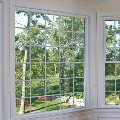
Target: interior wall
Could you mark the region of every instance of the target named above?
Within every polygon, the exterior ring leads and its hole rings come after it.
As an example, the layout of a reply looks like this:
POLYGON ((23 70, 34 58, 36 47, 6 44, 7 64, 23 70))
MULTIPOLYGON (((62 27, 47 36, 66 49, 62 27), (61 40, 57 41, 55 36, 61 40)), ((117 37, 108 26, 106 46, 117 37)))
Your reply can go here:
POLYGON ((14 1, 23 2, 28 2, 34 4, 38 3, 36 4, 51 6, 60 8, 71 9, 82 10, 89 11, 93 11, 93 5, 91 4, 94 4, 89 1, 85 0, 33 0, 35 1, 31 0, 16 0, 14 1))
POLYGON ((94 4, 94 11, 99 12, 119 12, 120 10, 120 1, 115 1, 113 0, 111 1, 107 2, 109 1, 98 2, 94 2, 93 6, 94 4))
POLYGON ((85 0, 16 0, 14 1, 21 2, 25 2, 33 4, 37 4, 51 6, 61 8, 65 8, 65 9, 67 8, 81 10, 89 11, 94 12, 104 12, 102 11, 107 12, 120 11, 120 1, 113 1, 115 0, 109 1, 110 2, 103 0, 105 1, 98 2, 100 1, 85 0))

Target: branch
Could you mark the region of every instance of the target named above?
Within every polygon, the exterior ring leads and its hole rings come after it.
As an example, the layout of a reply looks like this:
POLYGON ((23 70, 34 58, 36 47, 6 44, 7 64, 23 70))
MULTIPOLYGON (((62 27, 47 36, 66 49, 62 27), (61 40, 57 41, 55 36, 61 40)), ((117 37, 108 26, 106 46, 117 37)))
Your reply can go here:
POLYGON ((15 23, 16 24, 18 24, 24 26, 26 28, 28 27, 24 25, 20 23, 19 24, 16 20, 15 23))

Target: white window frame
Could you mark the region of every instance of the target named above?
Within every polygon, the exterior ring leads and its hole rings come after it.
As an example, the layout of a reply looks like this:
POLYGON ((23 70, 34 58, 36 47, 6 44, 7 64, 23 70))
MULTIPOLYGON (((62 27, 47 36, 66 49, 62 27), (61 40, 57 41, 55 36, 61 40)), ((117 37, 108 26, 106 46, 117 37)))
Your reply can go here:
POLYGON ((98 45, 97 43, 98 53, 98 107, 101 108, 101 107, 104 108, 102 107, 109 108, 120 107, 120 106, 116 105, 105 105, 105 67, 106 55, 105 50, 106 52, 106 44, 105 40, 106 42, 105 33, 105 21, 108 20, 120 20, 120 13, 116 12, 98 12, 97 15, 97 37, 98 43, 97 41, 98 45))
POLYGON ((3 106, 5 109, 4 111, 5 113, 3 118, 6 120, 12 120, 24 118, 24 119, 31 118, 37 116, 37 117, 43 115, 48 115, 53 114, 70 112, 82 110, 87 109, 92 106, 94 106, 94 101, 92 96, 94 95, 93 81, 95 74, 94 76, 95 71, 93 65, 94 67, 94 54, 93 54, 95 50, 94 49, 94 16, 95 14, 91 12, 78 11, 76 10, 59 8, 51 6, 36 5, 24 3, 16 2, 13 0, 11 0, 6 2, 5 9, 6 9, 4 13, 5 13, 5 18, 9 17, 4 22, 4 24, 8 24, 4 26, 4 27, 7 34, 4 35, 4 39, 2 39, 7 41, 4 41, 4 53, 1 52, 1 57, 3 54, 5 55, 3 60, 6 60, 0 64, 3 64, 4 68, 3 80, 5 80, 4 86, 4 90, 5 90, 4 94, 0 96, 1 97, 5 96, 6 97, 1 100, 4 101, 4 99, 6 104, 7 102, 7 105, 3 105, 3 106), (54 111, 42 113, 27 115, 20 116, 16 117, 15 113, 15 81, 14 83, 15 77, 15 69, 14 71, 15 65, 15 57, 14 53, 15 53, 14 49, 14 45, 15 29, 14 31, 15 25, 14 21, 15 15, 15 10, 20 10, 36 12, 44 11, 43 12, 47 11, 47 13, 52 13, 53 10, 55 15, 55 13, 59 13, 59 15, 67 15, 75 14, 71 16, 75 17, 79 15, 84 17, 83 18, 89 19, 88 20, 88 28, 90 29, 86 29, 88 33, 86 39, 89 39, 87 44, 88 44, 89 47, 87 47, 89 61, 89 65, 88 63, 86 64, 90 67, 89 68, 87 71, 87 73, 89 77, 89 81, 87 81, 86 89, 87 91, 87 96, 86 100, 87 102, 86 107, 82 108, 75 108, 63 110, 54 111))

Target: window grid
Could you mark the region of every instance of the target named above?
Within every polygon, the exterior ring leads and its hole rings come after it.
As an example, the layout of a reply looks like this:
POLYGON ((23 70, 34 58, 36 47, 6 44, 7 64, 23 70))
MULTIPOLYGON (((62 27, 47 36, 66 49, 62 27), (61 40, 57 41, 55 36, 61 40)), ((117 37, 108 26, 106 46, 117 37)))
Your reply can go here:
POLYGON ((109 105, 110 104, 119 105, 120 103, 120 93, 119 95, 120 90, 119 86, 120 74, 119 75, 117 68, 118 70, 118 68, 117 64, 118 65, 120 64, 120 60, 118 59, 117 58, 118 53, 119 55, 119 51, 116 51, 120 49, 119 42, 120 38, 119 33, 119 21, 114 20, 112 21, 107 20, 105 21, 106 27, 106 38, 105 36, 106 42, 106 51, 105 55, 106 53, 105 69, 105 92, 106 90, 105 94, 106 98, 105 104, 109 105), (112 51, 107 51, 110 50, 112 51))
MULTIPOLYGON (((76 92, 75 89, 75 79, 81 79, 83 78, 83 83, 86 78, 84 75, 85 71, 83 69, 83 76, 82 75, 74 76, 75 72, 75 65, 79 65, 81 64, 85 70, 85 65, 84 58, 82 62, 80 61, 76 62, 74 61, 75 53, 73 53, 75 48, 79 49, 77 50, 83 49, 83 53, 85 56, 85 46, 81 46, 73 47, 73 45, 72 43, 72 61, 61 61, 60 57, 61 53, 60 50, 58 50, 59 55, 58 59, 60 60, 57 62, 48 62, 47 59, 47 49, 46 47, 55 48, 53 47, 59 47, 59 49, 64 50, 62 49, 65 48, 71 48, 71 47, 67 46, 63 46, 61 45, 60 32, 61 34, 60 25, 60 16, 59 19, 59 30, 57 30, 59 38, 58 40, 59 40, 58 46, 57 45, 53 46, 49 45, 47 46, 47 43, 45 42, 45 45, 32 45, 32 40, 34 39, 30 37, 30 46, 29 44, 25 45, 19 45, 19 43, 14 46, 17 47, 26 47, 30 49, 29 52, 30 52, 28 56, 29 56, 29 61, 24 62, 26 63, 19 61, 18 62, 16 58, 16 66, 19 65, 25 64, 28 65, 30 70, 29 69, 30 74, 28 80, 27 79, 23 80, 21 79, 19 80, 18 81, 16 77, 16 83, 23 82, 29 82, 30 86, 29 91, 30 89, 30 93, 29 97, 25 96, 25 100, 26 99, 28 98, 30 102, 30 112, 28 113, 32 113, 32 99, 40 97, 39 95, 33 96, 32 95, 32 82, 35 81, 44 81, 44 93, 45 102, 44 100, 45 106, 45 111, 47 111, 47 95, 48 97, 50 96, 54 97, 56 95, 60 96, 60 108, 58 109, 63 109, 62 107, 62 103, 61 99, 63 95, 62 91, 61 80, 63 81, 64 79, 66 82, 68 78, 69 82, 70 82, 71 77, 65 77, 65 78, 60 76, 60 74, 59 73, 59 78, 48 78, 47 75, 47 65, 58 63, 59 65, 59 70, 61 66, 61 64, 72 64, 73 69, 72 72, 73 75, 72 75, 73 93, 71 93, 73 97, 73 105, 70 107, 74 107, 75 106, 75 102, 74 100, 75 94, 80 93, 78 94, 82 93, 85 94, 85 92, 76 92), (45 57, 44 62, 38 61, 40 62, 32 62, 32 47, 38 47, 40 48, 45 47, 45 54, 44 55, 45 57), (47 94, 47 81, 49 81, 50 80, 57 80, 61 81, 59 83, 60 88, 59 94, 47 94), (37 79, 32 77, 32 68, 33 64, 34 66, 39 65, 44 65, 44 74, 43 78, 37 79)), ((74 33, 78 33, 73 31, 73 19, 75 18, 72 18, 72 30, 70 31, 66 31, 64 30, 61 32, 66 33, 72 33, 72 35, 71 39, 73 40, 73 37, 74 33)), ((46 26, 46 22, 47 16, 45 15, 45 40, 46 42, 47 40, 47 32, 50 32, 55 30, 47 30, 46 26)), ((19 28, 19 29, 26 30, 25 28, 19 27, 15 27, 15 30, 19 28)), ((79 35, 85 35, 85 34, 85 30, 83 33, 79 33, 79 35)), ((69 96, 70 94, 69 92, 65 92, 65 94, 69 96)), ((16 97, 16 100, 21 99, 20 97, 16 97)), ((29 30, 36 30, 33 28, 29 28, 29 30)), ((85 25, 85 21, 84 19, 84 23, 85 25)), ((83 39, 85 39, 85 36, 84 37, 83 39)), ((54 19, 54 16, 53 17, 54 19)), ((84 41, 85 43, 85 40, 84 41)), ((17 56, 16 57, 17 59, 17 56)), ((16 69, 17 71, 17 68, 16 69)), ((59 71, 60 73, 60 70, 59 71)))

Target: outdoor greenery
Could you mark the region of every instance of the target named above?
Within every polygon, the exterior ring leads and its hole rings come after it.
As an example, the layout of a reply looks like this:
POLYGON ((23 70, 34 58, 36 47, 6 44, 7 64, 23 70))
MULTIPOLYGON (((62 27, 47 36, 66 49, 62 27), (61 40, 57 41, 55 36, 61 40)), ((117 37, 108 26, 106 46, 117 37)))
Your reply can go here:
POLYGON ((62 96, 70 97, 74 97, 78 99, 84 98, 84 79, 85 81, 84 75, 85 61, 84 63, 85 55, 85 42, 84 38, 85 34, 85 19, 71 17, 63 16, 51 15, 39 13, 26 12, 22 11, 15 11, 16 20, 15 18, 16 25, 15 32, 15 57, 16 63, 15 67, 16 87, 16 113, 17 115, 29 113, 40 112, 55 110, 68 108, 77 106, 72 105, 67 102, 62 102, 61 99, 62 96), (18 19, 18 17, 22 15, 23 19, 27 19, 23 22, 18 19))
POLYGON ((108 62, 110 62, 105 64, 105 75, 106 77, 105 86, 106 94, 105 92, 106 98, 106 104, 120 104, 120 62, 119 64, 120 60, 120 21, 106 21, 106 61, 108 62))

